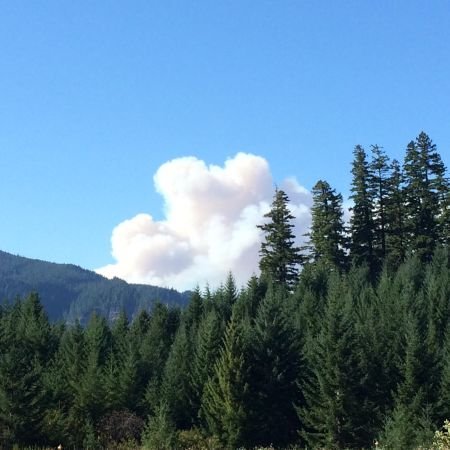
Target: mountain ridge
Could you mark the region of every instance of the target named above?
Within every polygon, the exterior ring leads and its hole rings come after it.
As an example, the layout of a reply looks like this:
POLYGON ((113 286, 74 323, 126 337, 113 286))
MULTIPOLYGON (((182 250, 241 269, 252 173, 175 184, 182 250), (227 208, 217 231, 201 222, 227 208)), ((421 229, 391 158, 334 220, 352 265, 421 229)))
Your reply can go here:
POLYGON ((50 320, 54 321, 61 320, 72 323, 78 320, 85 324, 94 311, 112 321, 122 311, 126 312, 129 318, 133 318, 142 309, 150 310, 155 302, 159 301, 170 306, 185 306, 190 296, 189 290, 181 293, 173 289, 141 284, 131 284, 118 278, 110 280, 92 271, 70 263, 57 263, 16 255, 0 250, 0 300, 11 301, 18 297, 23 297, 32 292, 38 293, 50 320))

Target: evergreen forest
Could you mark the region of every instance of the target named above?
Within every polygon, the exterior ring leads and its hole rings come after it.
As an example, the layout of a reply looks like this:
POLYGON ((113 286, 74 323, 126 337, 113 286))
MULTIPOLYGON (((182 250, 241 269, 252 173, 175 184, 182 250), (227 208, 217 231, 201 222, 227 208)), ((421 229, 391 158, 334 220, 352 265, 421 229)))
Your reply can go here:
POLYGON ((330 449, 404 449, 447 448, 436 440, 450 413, 450 186, 445 165, 430 137, 423 132, 407 145, 403 162, 392 161, 380 146, 372 146, 369 152, 356 145, 351 170, 351 213, 349 223, 344 222, 343 197, 323 179, 313 186, 312 224, 302 247, 296 246, 288 195, 276 188, 271 207, 260 227, 263 237, 260 253, 261 276, 253 276, 244 287, 237 286, 231 273, 217 290, 196 288, 185 308, 158 303, 129 320, 124 311, 112 322, 94 313, 86 325, 50 322, 37 292, 3 304, 0 310, 0 448, 36 446, 73 449, 239 449, 267 448, 330 449))

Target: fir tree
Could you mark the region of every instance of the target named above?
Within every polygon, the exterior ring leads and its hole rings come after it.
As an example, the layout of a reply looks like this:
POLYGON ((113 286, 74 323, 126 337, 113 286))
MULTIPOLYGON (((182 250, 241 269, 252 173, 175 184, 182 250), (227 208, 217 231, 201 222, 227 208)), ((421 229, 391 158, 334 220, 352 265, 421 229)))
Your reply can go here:
POLYGON ((404 260, 406 255, 405 228, 404 222, 405 220, 405 207, 403 187, 403 175, 400 165, 397 160, 393 160, 391 166, 391 174, 387 183, 387 190, 388 194, 386 200, 385 210, 386 222, 385 226, 386 244, 386 264, 391 269, 397 269, 404 260))
POLYGON ((302 369, 299 337, 287 317, 283 293, 270 288, 260 306, 255 321, 251 344, 251 383, 250 388, 252 400, 251 407, 252 411, 250 427, 252 435, 249 440, 254 444, 265 446, 285 446, 296 441, 297 431, 301 426, 294 405, 299 406, 302 402, 302 396, 298 384, 302 369))
POLYGON ((382 439, 389 448, 416 448, 428 443, 432 436, 432 425, 426 410, 427 389, 429 390, 427 375, 427 368, 424 359, 426 349, 419 332, 416 318, 410 312, 406 318, 405 353, 401 369, 402 379, 397 389, 394 409, 386 424, 382 439))
POLYGON ((266 223, 258 226, 264 233, 264 240, 261 245, 260 254, 261 258, 259 264, 263 276, 277 284, 281 284, 291 289, 297 281, 298 273, 298 265, 301 261, 299 250, 294 244, 294 235, 292 230, 295 226, 290 222, 295 218, 290 212, 288 206, 289 199, 285 192, 277 188, 274 197, 270 211, 263 216, 270 220, 266 223))
POLYGON ((177 333, 169 354, 164 370, 160 393, 160 397, 166 402, 170 416, 177 428, 185 429, 190 427, 192 423, 194 414, 191 400, 192 396, 190 380, 192 353, 192 349, 189 337, 185 325, 182 324, 177 333))
POLYGON ((251 401, 249 394, 250 372, 249 349, 249 323, 237 320, 237 316, 233 315, 226 329, 223 346, 220 351, 219 358, 215 365, 213 374, 206 384, 202 404, 202 412, 208 424, 208 428, 212 434, 216 435, 225 446, 231 450, 247 443, 249 429, 248 418, 251 401))
POLYGON ((435 246, 438 241, 447 240, 449 236, 444 236, 440 233, 446 226, 446 218, 447 209, 444 205, 449 191, 448 181, 445 177, 445 167, 432 141, 427 134, 422 131, 415 141, 411 141, 408 145, 404 163, 405 187, 406 224, 407 236, 410 250, 418 255, 421 260, 430 261, 435 246))
POLYGON ((160 303, 156 303, 153 308, 146 332, 139 344, 138 382, 140 391, 147 390, 147 394, 145 399, 143 398, 139 407, 139 412, 149 414, 159 403, 159 388, 162 380, 164 369, 170 350, 173 340, 174 317, 171 318, 171 313, 168 308, 160 303))
POLYGON ((370 171, 370 180, 369 178, 370 189, 373 196, 373 208, 372 212, 373 216, 374 236, 374 251, 378 259, 383 261, 386 256, 387 218, 387 206, 389 190, 389 159, 383 149, 377 145, 372 146, 372 160, 369 167, 370 171))
POLYGON ((190 381, 192 395, 191 402, 195 415, 193 419, 196 424, 201 420, 201 424, 204 428, 206 424, 200 410, 205 385, 207 381, 212 375, 214 371, 214 366, 218 357, 223 335, 223 323, 215 310, 211 310, 204 318, 200 324, 195 343, 190 381))
POLYGON ((307 405, 298 409, 299 414, 304 426, 302 433, 308 444, 314 447, 320 446, 332 449, 351 447, 357 448, 364 447, 369 444, 364 421, 365 414, 361 410, 364 401, 362 385, 364 376, 354 350, 357 346, 357 338, 349 312, 345 310, 343 300, 345 296, 345 287, 337 275, 333 273, 329 288, 328 303, 320 333, 317 339, 309 335, 306 350, 308 369, 304 384, 304 394, 307 405))
POLYGON ((370 185, 371 175, 366 153, 364 149, 358 145, 354 151, 354 160, 352 164, 352 173, 353 177, 350 198, 353 200, 352 215, 350 222, 351 239, 350 248, 350 256, 353 263, 357 266, 364 264, 368 266, 372 275, 376 275, 377 265, 374 250, 374 239, 373 202, 373 192, 370 185))
POLYGON ((177 443, 176 428, 171 417, 168 405, 162 401, 155 410, 155 413, 149 417, 148 423, 143 433, 142 440, 143 448, 150 450, 156 449, 161 450, 171 450, 177 447, 177 443))
POLYGON ((203 302, 199 287, 197 286, 191 296, 188 304, 186 309, 184 313, 184 322, 186 329, 194 335, 195 334, 201 320, 204 311, 203 302))
POLYGON ((7 315, 0 319, 0 428, 5 445, 16 443, 26 445, 43 443, 43 430, 45 411, 48 406, 48 393, 45 388, 44 377, 44 371, 47 360, 51 355, 50 326, 37 294, 31 294, 23 301, 18 300, 11 308, 7 315))
POLYGON ((313 205, 311 209, 312 219, 311 230, 307 235, 309 239, 306 249, 313 261, 321 260, 330 267, 344 269, 346 265, 346 256, 345 252, 347 244, 343 219, 342 200, 341 194, 337 194, 326 181, 319 180, 312 189, 313 201, 313 205))

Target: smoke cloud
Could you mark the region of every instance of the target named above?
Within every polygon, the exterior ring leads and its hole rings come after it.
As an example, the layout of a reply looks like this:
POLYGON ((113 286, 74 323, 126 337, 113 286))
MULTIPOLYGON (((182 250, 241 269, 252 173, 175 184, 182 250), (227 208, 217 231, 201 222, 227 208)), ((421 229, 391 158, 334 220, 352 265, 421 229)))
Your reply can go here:
MULTIPOLYGON (((163 164, 154 175, 154 183, 157 191, 164 199, 165 220, 156 220, 149 214, 142 213, 114 227, 111 240, 113 257, 117 261, 96 271, 109 278, 118 277, 132 283, 142 283, 175 288, 179 290, 191 289, 198 285, 216 287, 225 280, 228 272, 232 272, 238 285, 243 285, 251 275, 258 273, 259 250, 262 237, 257 225, 263 223, 263 215, 269 211, 274 191, 273 181, 268 162, 262 157, 240 152, 226 161, 223 166, 209 165, 194 157, 177 158, 163 164)), ((299 244, 310 223, 311 194, 293 178, 288 178, 280 186, 290 197, 290 208, 295 218, 295 231, 299 244)))

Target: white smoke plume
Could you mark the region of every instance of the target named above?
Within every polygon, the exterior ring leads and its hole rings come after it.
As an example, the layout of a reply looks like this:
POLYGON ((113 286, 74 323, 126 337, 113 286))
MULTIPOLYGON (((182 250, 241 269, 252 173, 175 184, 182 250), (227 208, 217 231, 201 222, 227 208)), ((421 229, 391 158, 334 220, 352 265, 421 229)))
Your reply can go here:
MULTIPOLYGON (((97 272, 109 278, 118 277, 133 283, 143 283, 175 288, 179 290, 191 289, 198 285, 216 287, 225 280, 228 272, 232 272, 238 285, 243 285, 251 275, 258 273, 259 250, 262 237, 257 225, 264 222, 263 216, 270 208, 274 192, 274 186, 268 162, 264 158, 251 154, 239 153, 224 162, 224 167, 213 165, 206 166, 205 162, 194 157, 185 157, 172 160, 162 165, 154 176, 155 189, 164 198, 165 220, 155 221, 151 215, 142 213, 117 225, 111 234, 112 254, 117 263, 100 268, 97 272)), ((297 239, 300 243, 310 224, 311 194, 293 178, 288 178, 279 186, 289 195, 291 211, 296 218, 295 222, 297 239)))

